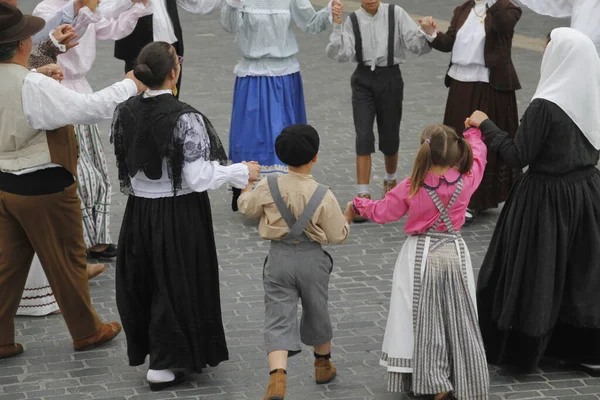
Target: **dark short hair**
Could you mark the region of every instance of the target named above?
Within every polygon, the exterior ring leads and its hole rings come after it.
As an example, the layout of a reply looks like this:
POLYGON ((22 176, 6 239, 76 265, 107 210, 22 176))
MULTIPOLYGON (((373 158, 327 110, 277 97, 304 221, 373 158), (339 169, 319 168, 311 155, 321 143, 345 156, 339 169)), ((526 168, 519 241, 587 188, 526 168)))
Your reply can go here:
POLYGON ((151 89, 155 89, 159 87, 163 84, 171 70, 177 66, 174 60, 175 52, 173 46, 165 42, 154 42, 145 46, 141 51, 137 60, 137 64, 134 69, 134 76, 151 89))
POLYGON ((19 46, 19 42, 11 42, 13 43, 0 44, 0 62, 5 62, 10 60, 15 57, 16 54, 19 46))

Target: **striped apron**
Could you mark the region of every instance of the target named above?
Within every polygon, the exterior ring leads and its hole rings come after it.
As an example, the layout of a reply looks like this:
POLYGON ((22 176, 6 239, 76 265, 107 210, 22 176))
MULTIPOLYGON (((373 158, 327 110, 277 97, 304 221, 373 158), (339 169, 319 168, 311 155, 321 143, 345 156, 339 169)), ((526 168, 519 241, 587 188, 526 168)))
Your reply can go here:
POLYGON ((461 178, 449 203, 445 208, 434 190, 425 188, 440 212, 440 217, 426 233, 409 237, 402 249, 395 267, 390 308, 380 364, 387 367, 389 376, 388 390, 395 392, 410 391, 417 395, 437 394, 451 391, 459 399, 489 399, 489 375, 483 343, 478 324, 474 279, 467 247, 459 232, 455 230, 448 215, 449 210, 462 190, 463 182, 461 178), (437 232, 436 228, 443 222, 447 228, 447 232, 437 232))

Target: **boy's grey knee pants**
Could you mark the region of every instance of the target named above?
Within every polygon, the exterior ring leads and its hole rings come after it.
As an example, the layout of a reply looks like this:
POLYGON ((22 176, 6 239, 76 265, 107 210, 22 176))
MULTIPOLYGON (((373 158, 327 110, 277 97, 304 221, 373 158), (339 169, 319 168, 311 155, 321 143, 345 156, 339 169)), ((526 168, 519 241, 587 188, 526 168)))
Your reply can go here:
POLYGON ((333 336, 332 327, 328 309, 328 283, 333 264, 331 256, 323 250, 320 244, 312 242, 303 242, 296 244, 272 241, 270 251, 264 265, 263 280, 265 295, 265 328, 264 332, 266 347, 268 353, 278 350, 288 350, 291 357, 301 351, 301 342, 310 346, 320 345, 329 342, 333 336), (297 324, 297 311, 299 298, 302 303, 302 316, 299 330, 297 324))

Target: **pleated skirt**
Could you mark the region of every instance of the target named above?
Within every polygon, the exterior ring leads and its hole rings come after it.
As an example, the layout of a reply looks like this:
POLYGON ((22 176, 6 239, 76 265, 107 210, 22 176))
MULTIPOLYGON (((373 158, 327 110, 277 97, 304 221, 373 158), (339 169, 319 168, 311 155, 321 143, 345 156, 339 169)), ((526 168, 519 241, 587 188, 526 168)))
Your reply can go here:
POLYGON ((204 192, 172 197, 153 199, 129 196, 119 239, 116 273, 116 299, 127 341, 127 350, 130 366, 142 365, 149 354, 151 369, 165 369, 184 368, 199 373, 207 366, 215 366, 228 359, 228 355, 221 314, 218 265, 209 199, 204 192))
MULTIPOLYGON (((519 118, 517 106, 516 95, 514 91, 499 91, 493 88, 489 84, 480 82, 463 82, 452 79, 449 90, 444 117, 444 124, 454 128, 459 135, 464 129, 464 121, 476 110, 484 111, 499 128, 508 133, 510 137, 515 137, 519 124, 519 118)), ((479 211, 496 208, 506 200, 512 186, 522 173, 520 169, 510 168, 499 160, 495 151, 488 149, 487 162, 486 167, 482 181, 478 188, 471 198, 469 208, 479 211)))
POLYGON ((535 369, 542 357, 556 357, 579 362, 600 363, 600 171, 594 167, 563 175, 550 175, 527 171, 516 183, 500 215, 478 278, 477 295, 480 314, 480 324, 489 362, 496 364, 509 364, 527 370, 535 369))
POLYGON ((441 237, 437 236, 410 236, 401 250, 394 272, 392 294, 380 363, 388 369, 388 390, 394 392, 412 392, 417 395, 431 395, 451 391, 459 399, 488 399, 489 385, 489 376, 482 339, 479 331, 475 298, 475 286, 469 254, 462 238, 441 237))

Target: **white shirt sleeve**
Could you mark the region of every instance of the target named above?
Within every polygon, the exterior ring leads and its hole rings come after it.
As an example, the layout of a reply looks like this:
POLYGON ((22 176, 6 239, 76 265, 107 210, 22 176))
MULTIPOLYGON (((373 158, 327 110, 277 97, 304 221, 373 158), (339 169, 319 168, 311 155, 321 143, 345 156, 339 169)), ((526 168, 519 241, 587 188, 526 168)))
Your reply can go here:
POLYGON ((42 130, 51 130, 73 124, 94 124, 106 119, 111 119, 116 106, 137 93, 137 86, 131 79, 126 79, 97 92, 90 94, 83 94, 70 90, 53 79, 38 73, 29 73, 23 82, 22 93, 23 109, 28 122, 32 128, 42 130))
POLYGON ((208 190, 214 190, 227 183, 241 189, 247 186, 249 178, 249 171, 246 165, 239 163, 226 166, 220 165, 218 161, 208 161, 210 153, 210 148, 211 144, 202 118, 199 114, 189 113, 181 116, 177 124, 176 131, 176 135, 180 135, 184 142, 184 157, 183 178, 189 188, 196 192, 202 192, 208 190))
POLYGON ((339 62, 351 62, 356 61, 355 52, 355 39, 350 18, 348 17, 343 24, 333 24, 333 29, 330 36, 330 40, 326 48, 326 53, 329 58, 339 62))
POLYGON ((177 5, 187 11, 191 13, 199 14, 204 15, 210 14, 217 10, 220 10, 225 1, 222 0, 177 0, 177 5))
POLYGON ((527 7, 533 11, 539 14, 545 15, 557 18, 566 18, 571 16, 573 12, 573 0, 518 0, 517 2, 527 7))

